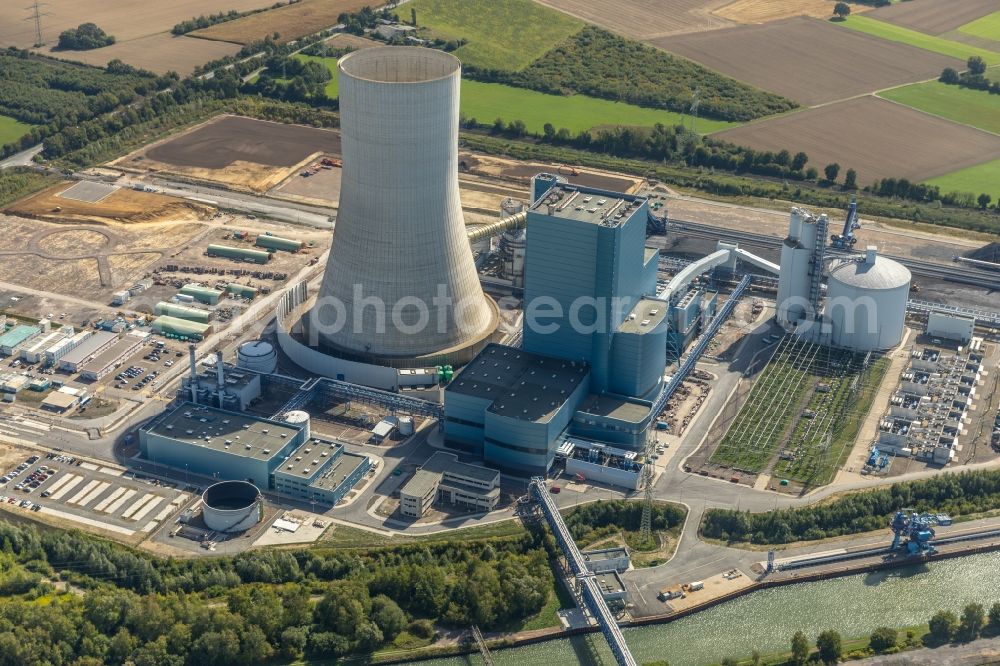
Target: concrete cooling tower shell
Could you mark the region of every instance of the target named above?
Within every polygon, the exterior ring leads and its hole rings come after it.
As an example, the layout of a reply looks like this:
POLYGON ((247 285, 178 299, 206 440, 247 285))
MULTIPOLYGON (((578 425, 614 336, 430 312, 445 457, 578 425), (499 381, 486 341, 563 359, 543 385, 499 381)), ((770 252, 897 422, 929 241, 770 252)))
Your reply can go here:
POLYGON ((206 525, 213 530, 226 533, 244 531, 258 524, 263 516, 263 498, 256 486, 246 481, 224 481, 208 486, 203 495, 203 518, 206 525))
POLYGON ((377 47, 350 53, 338 62, 343 167, 339 210, 328 263, 317 304, 308 320, 322 346, 348 358, 403 367, 407 358, 420 358, 416 365, 443 359, 459 363, 470 359, 488 340, 498 324, 497 305, 482 292, 469 245, 459 198, 457 149, 459 110, 460 61, 444 52, 418 47, 377 47))
POLYGON ((832 325, 831 340, 833 345, 860 351, 882 351, 897 346, 902 339, 905 323, 906 307, 911 279, 911 272, 898 262, 877 255, 873 247, 864 256, 840 261, 831 265, 825 312, 832 325))

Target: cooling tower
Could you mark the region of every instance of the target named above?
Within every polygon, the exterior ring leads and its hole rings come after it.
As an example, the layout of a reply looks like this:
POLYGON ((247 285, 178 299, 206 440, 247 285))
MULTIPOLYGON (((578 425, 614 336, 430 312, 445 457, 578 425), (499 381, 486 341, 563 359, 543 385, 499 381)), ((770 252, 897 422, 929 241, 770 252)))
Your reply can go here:
POLYGON ((452 55, 423 47, 377 47, 350 53, 338 62, 343 168, 337 221, 322 287, 308 323, 312 339, 339 356, 400 367, 437 362, 463 363, 487 343, 498 323, 497 305, 482 292, 469 244, 459 199, 457 146, 459 115, 460 61, 452 55))

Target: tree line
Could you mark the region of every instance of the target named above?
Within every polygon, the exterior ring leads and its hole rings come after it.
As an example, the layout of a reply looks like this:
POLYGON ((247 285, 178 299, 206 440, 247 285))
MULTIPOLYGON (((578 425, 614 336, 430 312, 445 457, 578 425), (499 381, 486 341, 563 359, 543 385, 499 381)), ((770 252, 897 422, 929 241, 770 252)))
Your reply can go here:
POLYGON ((854 534, 887 528, 892 514, 901 509, 911 507, 920 512, 943 512, 955 516, 972 514, 1000 508, 1000 471, 975 470, 954 474, 946 474, 927 479, 894 484, 889 487, 855 493, 818 505, 756 513, 731 509, 710 509, 704 513, 701 529, 703 536, 735 543, 782 544, 854 534))
POLYGON ((158 558, 76 532, 58 532, 0 522, 0 666, 132 664, 139 666, 205 666, 265 663, 273 659, 327 658, 372 651, 399 639, 428 642, 435 636, 435 624, 462 628, 474 622, 486 630, 539 613, 555 583, 547 560, 555 547, 550 536, 528 534, 465 542, 399 546, 349 552, 319 549, 294 551, 271 550, 249 551, 233 557, 187 560, 158 558))
POLYGON ((59 34, 57 49, 62 50, 90 50, 108 46, 115 43, 115 37, 108 34, 94 23, 86 22, 73 29, 68 29, 59 34))
POLYGON ((989 92, 987 93, 1000 95, 1000 80, 991 80, 986 76, 987 64, 984 59, 979 56, 971 56, 967 61, 967 70, 961 73, 950 67, 944 69, 938 80, 942 83, 964 87, 989 92))

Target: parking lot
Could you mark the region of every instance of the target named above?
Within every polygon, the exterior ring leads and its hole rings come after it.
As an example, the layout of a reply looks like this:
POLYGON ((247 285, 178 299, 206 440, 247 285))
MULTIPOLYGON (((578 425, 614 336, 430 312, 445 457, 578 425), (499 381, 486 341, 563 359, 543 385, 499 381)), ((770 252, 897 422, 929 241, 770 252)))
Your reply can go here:
POLYGON ((0 478, 0 501, 9 509, 15 508, 75 523, 82 527, 98 528, 128 537, 141 533, 148 534, 163 524, 192 498, 192 494, 180 491, 148 479, 137 479, 119 468, 100 465, 54 452, 43 456, 35 455, 29 456, 14 468, 5 470, 0 478))

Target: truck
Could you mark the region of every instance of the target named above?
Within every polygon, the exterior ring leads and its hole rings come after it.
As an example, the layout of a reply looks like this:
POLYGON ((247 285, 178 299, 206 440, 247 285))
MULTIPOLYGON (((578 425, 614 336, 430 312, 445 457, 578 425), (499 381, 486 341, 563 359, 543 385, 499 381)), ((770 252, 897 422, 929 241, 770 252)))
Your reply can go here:
POLYGON ((662 602, 664 602, 679 598, 684 598, 685 596, 684 591, 678 586, 669 586, 661 589, 656 597, 662 602))

